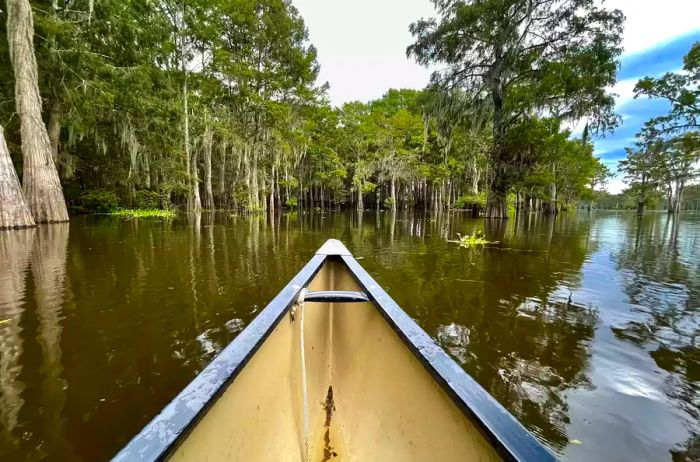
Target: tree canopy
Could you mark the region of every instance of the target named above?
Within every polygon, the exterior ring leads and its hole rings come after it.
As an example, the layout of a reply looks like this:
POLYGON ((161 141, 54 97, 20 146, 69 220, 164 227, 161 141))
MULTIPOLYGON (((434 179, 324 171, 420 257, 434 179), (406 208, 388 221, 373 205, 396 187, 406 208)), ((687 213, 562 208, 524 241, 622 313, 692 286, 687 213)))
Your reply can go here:
POLYGON ((603 130, 615 127, 618 118, 613 114, 614 100, 607 90, 615 82, 623 19, 621 11, 601 9, 593 0, 432 0, 439 14, 438 18, 422 19, 410 26, 416 41, 406 52, 423 64, 444 63, 448 66, 446 70, 434 73, 432 79, 436 85, 450 89, 459 88, 468 93, 474 103, 484 104, 489 112, 493 135, 489 157, 489 165, 494 174, 490 177, 487 216, 506 217, 505 196, 523 176, 522 166, 528 164, 522 153, 528 153, 528 145, 514 145, 514 140, 523 138, 516 134, 532 126, 531 119, 544 117, 559 120, 577 120, 588 117, 592 127, 603 130))
MULTIPOLYGON (((221 208, 254 211, 291 207, 416 208, 467 208, 477 213, 486 211, 486 191, 512 194, 511 205, 536 209, 547 203, 564 205, 588 198, 599 163, 586 140, 573 140, 560 122, 590 115, 590 126, 611 127, 615 121, 604 87, 613 81, 620 15, 580 1, 548 2, 439 2, 443 20, 420 21, 411 27, 418 40, 409 52, 425 63, 439 60, 451 62, 451 71, 437 76, 425 90, 390 89, 376 101, 348 103, 336 109, 328 103, 327 84, 317 84, 319 66, 302 17, 290 1, 281 0, 187 1, 44 0, 31 3, 36 30, 35 47, 43 119, 70 211, 108 211, 118 207, 179 207, 188 210, 221 208), (496 89, 503 106, 497 110, 493 96, 496 89), (455 42, 463 34, 471 38, 455 42)), ((8 147, 20 178, 25 170, 20 153, 19 121, 14 108, 14 76, 7 65, 0 67, 0 124, 4 126, 8 147)), ((5 29, 0 40, 0 56, 9 63, 5 29)))

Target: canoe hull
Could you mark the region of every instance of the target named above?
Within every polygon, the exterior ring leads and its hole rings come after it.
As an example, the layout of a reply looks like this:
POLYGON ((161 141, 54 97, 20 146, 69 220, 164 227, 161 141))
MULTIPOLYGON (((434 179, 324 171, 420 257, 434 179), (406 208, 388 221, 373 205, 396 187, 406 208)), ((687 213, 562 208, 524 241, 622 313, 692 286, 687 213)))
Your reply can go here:
MULTIPOLYGON (((372 303, 305 303, 304 329, 310 429, 309 437, 311 460, 369 461, 378 460, 426 461, 500 460, 498 454, 470 420, 462 413, 389 325, 372 303)), ((300 351, 301 318, 287 315, 278 324, 244 369, 173 454, 171 460, 302 460, 304 435, 300 351)), ((309 285, 309 290, 362 290, 339 259, 327 261, 309 285)))

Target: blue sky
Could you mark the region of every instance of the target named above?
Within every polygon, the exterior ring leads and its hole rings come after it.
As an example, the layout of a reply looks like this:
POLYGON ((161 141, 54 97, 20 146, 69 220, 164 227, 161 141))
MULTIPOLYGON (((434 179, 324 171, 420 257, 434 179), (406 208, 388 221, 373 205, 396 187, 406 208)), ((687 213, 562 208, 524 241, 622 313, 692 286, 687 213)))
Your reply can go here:
MULTIPOLYGON (((630 146, 634 143, 634 136, 650 118, 667 113, 670 107, 668 103, 662 100, 652 100, 642 97, 634 99, 633 88, 638 80, 646 76, 659 76, 669 71, 681 70, 683 57, 694 43, 700 41, 700 29, 663 42, 645 50, 623 56, 621 60, 621 67, 618 73, 618 83, 613 91, 618 94, 616 111, 622 115, 623 123, 612 135, 608 135, 604 138, 595 140, 596 154, 615 172, 618 161, 626 156, 624 148, 630 146)), ((619 192, 624 186, 624 180, 619 177, 610 181, 608 188, 611 192, 619 192)))

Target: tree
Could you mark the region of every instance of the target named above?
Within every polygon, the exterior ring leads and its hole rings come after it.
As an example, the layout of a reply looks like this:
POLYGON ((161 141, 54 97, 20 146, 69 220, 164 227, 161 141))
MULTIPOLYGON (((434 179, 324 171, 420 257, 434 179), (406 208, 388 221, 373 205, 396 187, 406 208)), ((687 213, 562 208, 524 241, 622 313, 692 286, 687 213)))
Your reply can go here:
POLYGON ((23 187, 25 199, 36 222, 63 222, 69 219, 57 170, 53 158, 48 134, 42 118, 42 102, 38 85, 38 72, 34 49, 34 30, 31 6, 28 0, 7 0, 7 24, 9 51, 14 71, 16 108, 20 116, 23 159, 23 187))
POLYGON ((604 129, 614 126, 618 119, 611 113, 615 101, 605 90, 615 82, 616 58, 621 52, 620 46, 623 17, 621 11, 598 8, 593 0, 432 0, 440 15, 439 19, 420 20, 409 27, 417 42, 406 50, 422 64, 441 62, 450 66, 446 71, 433 73, 433 82, 448 88, 463 88, 483 99, 489 99, 493 136, 490 157, 490 166, 493 173, 489 182, 489 197, 486 215, 495 218, 507 218, 506 196, 514 182, 521 177, 516 157, 505 146, 508 133, 526 118, 540 112, 550 113, 559 118, 574 119, 590 117, 593 128, 604 129))
POLYGON ((18 228, 35 226, 34 220, 24 198, 21 186, 17 177, 4 136, 4 129, 0 125, 0 229, 7 228, 18 228))
POLYGON ((631 185, 630 190, 636 195, 636 210, 639 215, 643 214, 649 197, 657 188, 657 182, 659 175, 659 160, 663 147, 663 141, 657 137, 656 132, 650 131, 644 131, 637 135, 638 140, 635 144, 635 148, 625 148, 627 154, 627 158, 619 162, 618 169, 624 173, 631 185))
POLYGON ((659 78, 646 77, 638 82, 635 88, 635 97, 644 96, 666 100, 672 105, 669 114, 652 119, 649 123, 654 126, 663 133, 671 133, 689 129, 700 129, 700 42, 694 44, 684 58, 684 66, 681 72, 669 72, 659 78))
POLYGON ((679 72, 669 72, 659 78, 646 77, 638 82, 635 88, 635 97, 644 96, 666 100, 672 106, 668 114, 651 119, 646 124, 644 130, 665 141, 658 159, 658 167, 659 181, 666 185, 668 208, 669 213, 678 213, 681 208, 683 193, 687 181, 697 175, 697 162, 700 157, 699 135, 700 123, 700 42, 694 44, 684 58, 684 68, 679 72))
POLYGON ((594 202, 600 198, 608 181, 613 175, 609 168, 599 160, 594 170, 594 174, 590 180, 589 190, 590 194, 587 207, 588 211, 590 211, 594 202), (596 190, 597 187, 601 189, 596 190))
POLYGON ((667 186, 667 204, 669 213, 680 213, 685 187, 688 182, 698 176, 698 162, 700 158, 700 132, 689 132, 682 135, 675 137, 664 143, 663 148, 659 155, 658 164, 659 179, 667 186))

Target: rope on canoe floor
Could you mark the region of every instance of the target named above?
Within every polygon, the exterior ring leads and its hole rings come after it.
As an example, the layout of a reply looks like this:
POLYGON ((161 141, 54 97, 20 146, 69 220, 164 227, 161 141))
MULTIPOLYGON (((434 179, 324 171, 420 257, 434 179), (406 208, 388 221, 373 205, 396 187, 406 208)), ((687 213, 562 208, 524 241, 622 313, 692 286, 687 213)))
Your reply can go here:
POLYGON ((308 405, 307 380, 305 354, 304 329, 304 301, 307 291, 306 287, 300 291, 297 303, 300 312, 300 340, 301 362, 302 393, 303 403, 303 418, 304 440, 304 461, 309 462, 309 426, 308 405))

